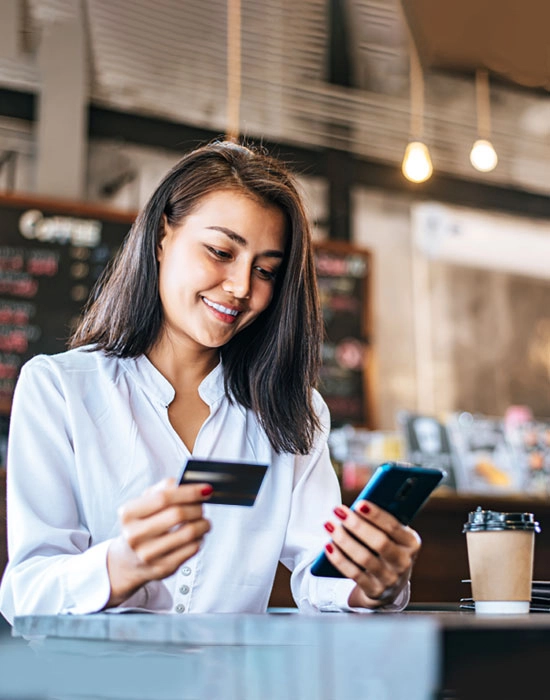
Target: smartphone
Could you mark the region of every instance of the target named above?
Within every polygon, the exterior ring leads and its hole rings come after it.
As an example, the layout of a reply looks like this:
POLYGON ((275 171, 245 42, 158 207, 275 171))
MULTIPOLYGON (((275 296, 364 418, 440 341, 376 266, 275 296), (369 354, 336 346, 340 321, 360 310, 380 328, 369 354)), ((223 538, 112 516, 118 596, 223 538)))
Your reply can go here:
POLYGON ((267 464, 244 462, 197 459, 189 458, 179 480, 179 484, 192 483, 210 483, 214 490, 208 501, 209 504, 222 504, 226 505, 253 506, 268 467, 267 464))
MULTIPOLYGON (((444 471, 436 468, 429 468, 403 462, 388 462, 379 466, 350 508, 354 511, 359 501, 368 500, 392 514, 404 525, 408 525, 435 488, 446 475, 444 471)), ((344 577, 330 562, 323 551, 312 564, 311 571, 315 576, 338 577, 344 577)))

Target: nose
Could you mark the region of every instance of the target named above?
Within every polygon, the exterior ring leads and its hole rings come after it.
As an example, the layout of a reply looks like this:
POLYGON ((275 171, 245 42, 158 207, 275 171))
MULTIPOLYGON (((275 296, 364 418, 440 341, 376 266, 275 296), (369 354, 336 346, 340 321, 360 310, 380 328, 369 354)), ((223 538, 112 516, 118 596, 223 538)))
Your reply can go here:
POLYGON ((251 277, 251 270, 248 264, 232 265, 222 285, 223 290, 237 299, 246 299, 250 297, 251 277))

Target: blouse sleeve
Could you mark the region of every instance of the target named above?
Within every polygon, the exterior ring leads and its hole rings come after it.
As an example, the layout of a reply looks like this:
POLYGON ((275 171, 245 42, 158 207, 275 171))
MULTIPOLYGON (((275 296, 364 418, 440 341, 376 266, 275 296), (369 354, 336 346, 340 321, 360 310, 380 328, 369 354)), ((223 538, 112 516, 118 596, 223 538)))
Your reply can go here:
POLYGON ((0 589, 0 609, 8 621, 13 622, 14 615, 70 613, 80 614, 100 610, 107 602, 110 591, 106 562, 109 540, 93 546, 82 513, 79 485, 75 474, 70 413, 68 409, 61 378, 43 356, 37 356, 23 366, 15 389, 10 422, 7 468, 8 563, 0 589))
MULTIPOLYGON (((351 608, 348 604, 349 596, 356 583, 349 579, 319 577, 311 575, 310 566, 329 540, 323 524, 332 517, 334 506, 341 504, 341 493, 337 477, 329 456, 328 443, 330 420, 328 406, 316 391, 315 400, 321 427, 314 446, 309 455, 297 458, 295 482, 293 492, 291 510, 281 562, 292 570, 291 581, 292 594, 301 612, 374 612, 363 608, 351 608)), ((410 599, 408 586, 387 609, 393 612, 402 610, 410 599)), ((387 608, 378 608, 379 612, 387 608)))

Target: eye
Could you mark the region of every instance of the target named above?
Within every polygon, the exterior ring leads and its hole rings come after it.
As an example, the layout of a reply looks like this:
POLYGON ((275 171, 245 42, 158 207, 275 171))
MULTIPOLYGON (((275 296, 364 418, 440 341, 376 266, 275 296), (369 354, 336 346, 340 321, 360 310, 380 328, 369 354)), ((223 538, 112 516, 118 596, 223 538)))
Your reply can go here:
POLYGON ((231 254, 225 251, 215 248, 211 246, 206 246, 206 247, 210 254, 211 254, 218 259, 223 260, 228 260, 231 258, 231 254))
POLYGON ((263 280, 270 281, 275 280, 277 274, 277 270, 273 271, 266 270, 258 266, 254 268, 254 269, 259 278, 263 280))

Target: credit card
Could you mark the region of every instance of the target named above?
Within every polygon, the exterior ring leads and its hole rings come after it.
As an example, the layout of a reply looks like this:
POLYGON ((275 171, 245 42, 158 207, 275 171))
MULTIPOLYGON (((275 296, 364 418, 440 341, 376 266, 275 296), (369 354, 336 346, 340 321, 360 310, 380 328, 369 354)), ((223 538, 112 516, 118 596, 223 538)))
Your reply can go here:
POLYGON ((249 506, 253 505, 266 472, 268 465, 248 462, 219 461, 196 459, 188 459, 179 482, 180 484, 193 483, 209 483, 215 490, 206 503, 215 504, 249 506))

